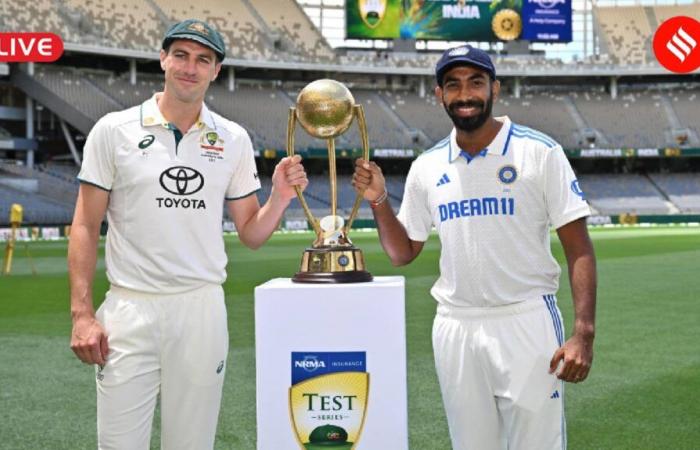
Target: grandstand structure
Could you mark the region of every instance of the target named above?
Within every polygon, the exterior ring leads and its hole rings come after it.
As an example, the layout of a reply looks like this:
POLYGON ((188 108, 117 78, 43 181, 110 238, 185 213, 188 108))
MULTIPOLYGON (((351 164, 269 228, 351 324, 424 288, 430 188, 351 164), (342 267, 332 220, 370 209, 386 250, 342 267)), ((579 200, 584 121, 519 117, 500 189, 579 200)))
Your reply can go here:
MULTIPOLYGON (((397 208, 403 195, 403 179, 413 157, 450 133, 451 124, 433 93, 433 66, 441 53, 424 50, 402 51, 333 47, 296 0, 216 0, 194 3, 183 0, 127 0, 117 3, 104 0, 37 0, 0 3, 0 30, 50 31, 63 37, 66 53, 54 64, 10 64, 5 74, 0 70, 0 227, 7 222, 10 203, 24 203, 28 224, 68 224, 78 187, 75 180, 82 144, 96 120, 105 114, 141 103, 162 88, 163 79, 157 60, 161 37, 172 22, 189 16, 207 20, 222 31, 229 53, 219 78, 209 89, 206 102, 210 108, 246 127, 255 146, 262 174, 270 174, 275 161, 285 152, 287 114, 301 88, 314 78, 335 78, 347 84, 368 118, 370 143, 376 155, 382 155, 391 198, 397 208)), ((700 18, 700 2, 680 5, 646 4, 637 1, 611 6, 594 2, 591 9, 596 47, 593 54, 567 62, 535 52, 514 54, 503 49, 493 55, 503 88, 493 112, 551 135, 565 148, 580 176, 581 185, 597 215, 635 214, 700 214, 700 119, 700 77, 697 72, 684 75, 671 74, 656 63, 651 45, 654 30, 666 19, 681 14, 700 18), (601 158, 587 158, 598 150, 610 152, 601 158)), ((312 175, 306 198, 314 211, 323 216, 330 206, 326 161, 310 159, 312 175)), ((362 143, 356 125, 336 141, 341 160, 356 154, 362 143)), ((343 164, 340 177, 340 209, 347 213, 355 197, 349 188, 350 163, 343 164)), ((326 145, 298 130, 296 136, 297 151, 319 156, 326 145)), ((287 216, 300 219, 304 215, 295 200, 287 216)), ((262 201, 269 193, 270 179, 263 177, 262 201)), ((363 208, 359 217, 371 218, 370 210, 363 208)))

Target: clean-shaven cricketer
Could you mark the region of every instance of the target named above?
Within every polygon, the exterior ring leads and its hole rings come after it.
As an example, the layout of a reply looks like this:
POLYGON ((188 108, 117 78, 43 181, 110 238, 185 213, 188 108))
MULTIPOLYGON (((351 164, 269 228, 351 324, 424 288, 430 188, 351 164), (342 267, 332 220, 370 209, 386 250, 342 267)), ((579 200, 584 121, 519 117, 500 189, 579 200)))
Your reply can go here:
POLYGON ((352 184, 372 206, 382 245, 394 265, 405 265, 416 259, 434 226, 441 242, 440 277, 430 291, 438 305, 432 333, 435 363, 454 449, 497 450, 565 449, 564 382, 581 382, 587 377, 592 363, 596 290, 595 256, 584 219, 591 211, 560 145, 543 133, 512 122, 508 117, 492 117, 492 106, 501 89, 493 63, 485 51, 463 45, 446 51, 436 65, 436 96, 455 125, 451 134, 414 160, 406 180, 404 197, 397 217, 390 206, 381 169, 373 162, 358 160, 352 184), (575 312, 573 334, 565 341, 561 315, 556 302, 560 269, 550 251, 550 227, 556 229, 567 259, 575 312))
POLYGON ((245 129, 209 110, 202 101, 211 82, 217 78, 225 55, 224 41, 219 33, 205 22, 188 20, 173 25, 164 36, 159 60, 165 75, 164 90, 138 106, 104 116, 93 128, 86 141, 78 195, 68 251, 73 326, 70 346, 82 362, 96 365, 98 448, 103 449, 136 450, 149 449, 153 412, 159 395, 161 403, 161 449, 213 449, 228 351, 228 331, 223 289, 227 261, 222 233, 224 202, 237 228, 239 239, 250 248, 259 248, 277 227, 287 206, 296 195, 294 186, 306 187, 308 181, 298 156, 283 159, 273 171, 271 195, 261 208, 254 193, 260 188, 251 141, 245 129), (106 211, 109 228, 106 243, 106 267, 110 288, 98 311, 94 312, 92 293, 100 226, 106 211))

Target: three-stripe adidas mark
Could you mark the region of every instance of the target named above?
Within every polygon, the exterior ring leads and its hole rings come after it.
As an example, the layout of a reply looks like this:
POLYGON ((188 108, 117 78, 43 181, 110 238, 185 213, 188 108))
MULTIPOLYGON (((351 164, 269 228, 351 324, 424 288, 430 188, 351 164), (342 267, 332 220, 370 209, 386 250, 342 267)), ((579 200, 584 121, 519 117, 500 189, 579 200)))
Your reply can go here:
POLYGON ((450 180, 446 173, 442 175, 442 176, 436 185, 436 186, 440 186, 446 184, 450 182, 450 180))
POLYGON ((555 399, 560 398, 560 395, 558 391, 559 390, 555 390, 553 394, 550 397, 550 399, 555 399))

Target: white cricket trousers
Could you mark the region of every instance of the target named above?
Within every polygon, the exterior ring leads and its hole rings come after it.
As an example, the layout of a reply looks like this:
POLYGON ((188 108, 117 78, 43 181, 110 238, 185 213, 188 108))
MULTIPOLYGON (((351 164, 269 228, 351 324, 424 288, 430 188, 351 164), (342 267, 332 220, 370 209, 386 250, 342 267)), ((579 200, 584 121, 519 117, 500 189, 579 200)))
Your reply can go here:
POLYGON ((185 293, 170 295, 146 294, 112 286, 97 313, 97 318, 104 326, 108 336, 109 352, 106 365, 96 368, 98 449, 103 450, 149 450, 151 430, 156 401, 160 393, 161 406, 161 450, 204 450, 213 448, 220 406, 228 346, 227 316, 222 286, 208 285, 185 293))
POLYGON ((553 375, 548 373, 550 361, 555 351, 563 343, 564 331, 560 314, 554 295, 547 295, 538 300, 491 308, 457 308, 439 304, 433 327, 433 343, 436 368, 454 450, 564 450, 566 446, 566 433, 564 416, 564 384, 553 375))

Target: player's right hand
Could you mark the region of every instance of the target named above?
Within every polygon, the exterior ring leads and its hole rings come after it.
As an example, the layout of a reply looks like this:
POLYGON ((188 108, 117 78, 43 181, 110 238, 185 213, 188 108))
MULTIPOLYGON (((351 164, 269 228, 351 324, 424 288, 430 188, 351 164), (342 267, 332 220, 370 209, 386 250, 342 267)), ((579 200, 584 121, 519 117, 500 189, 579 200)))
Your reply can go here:
POLYGON ((287 203, 297 196, 294 186, 299 186, 303 192, 308 184, 308 179, 304 168, 301 162, 303 158, 299 155, 295 155, 290 157, 284 157, 276 166, 272 178, 273 187, 271 196, 277 196, 287 203))
POLYGON ((107 336, 101 323, 93 316, 82 316, 74 318, 70 345, 72 350, 81 361, 87 364, 93 364, 104 365, 107 360, 107 356, 109 352, 107 336))
POLYGON ((385 180, 380 167, 374 162, 358 158, 355 162, 355 171, 352 178, 352 184, 356 192, 363 195, 363 198, 371 202, 375 201, 382 196, 385 191, 385 180))

